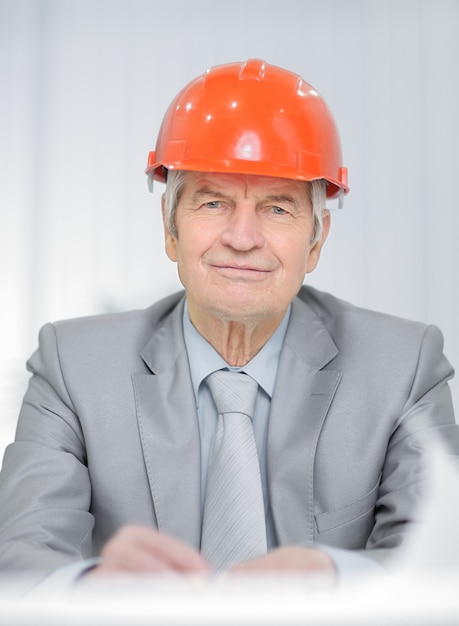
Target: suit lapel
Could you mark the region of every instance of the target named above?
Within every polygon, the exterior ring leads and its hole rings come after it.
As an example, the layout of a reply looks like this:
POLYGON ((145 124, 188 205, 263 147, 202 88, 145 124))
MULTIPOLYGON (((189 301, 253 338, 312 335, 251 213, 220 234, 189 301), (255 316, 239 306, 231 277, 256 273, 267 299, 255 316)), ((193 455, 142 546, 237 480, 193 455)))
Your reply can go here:
POLYGON ((291 317, 280 359, 270 414, 267 449, 267 466, 271 508, 277 537, 279 544, 313 541, 314 533, 313 495, 314 479, 314 461, 317 444, 321 429, 341 377, 341 372, 322 368, 337 355, 338 350, 321 321, 306 304, 297 298, 293 303, 291 317))
POLYGON ((138 422, 145 461, 159 530, 177 537, 199 549, 201 529, 200 496, 200 448, 196 404, 191 382, 187 357, 183 337, 182 323, 183 301, 164 322, 141 353, 142 357, 152 374, 137 374, 133 376, 138 422))

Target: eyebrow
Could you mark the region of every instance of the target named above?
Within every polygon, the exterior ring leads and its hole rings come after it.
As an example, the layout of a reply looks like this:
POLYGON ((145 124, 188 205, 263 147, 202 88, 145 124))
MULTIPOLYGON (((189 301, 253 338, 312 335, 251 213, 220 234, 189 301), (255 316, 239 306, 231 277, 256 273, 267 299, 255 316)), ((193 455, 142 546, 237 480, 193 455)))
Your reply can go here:
POLYGON ((286 194, 282 194, 278 195, 268 195, 265 200, 272 202, 285 203, 289 203, 295 206, 297 205, 297 200, 296 202, 295 198, 290 195, 286 194))
MULTIPOLYGON (((192 197, 193 201, 197 201, 204 197, 210 196, 223 199, 224 198, 229 198, 228 194, 223 193, 225 192, 215 190, 210 187, 205 186, 199 189, 194 193, 192 197)), ((292 196, 288 194, 270 194, 263 198, 263 202, 284 203, 288 203, 296 207, 298 204, 297 200, 292 196)))
POLYGON ((217 191, 211 188, 206 186, 199 189, 193 194, 192 199, 193 201, 197 201, 205 197, 210 196, 218 198, 228 198, 229 196, 223 192, 217 191))

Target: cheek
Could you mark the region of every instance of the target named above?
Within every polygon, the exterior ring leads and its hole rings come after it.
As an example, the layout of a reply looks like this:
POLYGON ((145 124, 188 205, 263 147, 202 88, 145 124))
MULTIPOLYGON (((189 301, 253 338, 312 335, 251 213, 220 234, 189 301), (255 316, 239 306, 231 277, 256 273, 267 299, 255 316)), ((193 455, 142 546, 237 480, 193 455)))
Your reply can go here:
POLYGON ((199 268, 199 263, 202 256, 202 251, 200 245, 199 238, 195 236, 186 236, 184 237, 180 237, 176 246, 176 258, 179 270, 183 273, 187 272, 193 275, 193 272, 197 272, 199 268))
POLYGON ((311 249, 309 245, 305 245, 304 238, 300 238, 292 237, 284 247, 283 254, 285 261, 284 265, 286 270, 290 271, 292 273, 304 274, 308 267, 311 249))
POLYGON ((177 259, 184 265, 197 267, 206 257, 209 251, 214 250, 217 246, 218 236, 208 224, 200 222, 181 225, 179 232, 179 238, 177 241, 177 259))

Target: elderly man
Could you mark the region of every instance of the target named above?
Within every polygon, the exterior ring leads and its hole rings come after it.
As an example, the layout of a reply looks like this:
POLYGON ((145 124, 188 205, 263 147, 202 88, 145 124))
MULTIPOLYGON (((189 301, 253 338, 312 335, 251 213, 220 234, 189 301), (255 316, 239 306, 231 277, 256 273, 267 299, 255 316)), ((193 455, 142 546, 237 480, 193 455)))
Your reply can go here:
POLYGON ((184 290, 145 310, 62 322, 42 328, 39 348, 28 363, 32 376, 21 413, 15 442, 7 449, 0 481, 0 568, 32 574, 34 581, 115 572, 296 570, 334 573, 356 567, 363 571, 383 565, 403 542, 424 490, 426 453, 433 439, 443 439, 457 455, 459 443, 448 384, 453 371, 442 353, 442 334, 435 328, 364 310, 302 285, 306 274, 315 269, 331 223, 325 200, 347 194, 347 171, 342 165, 338 134, 328 108, 318 93, 298 76, 258 60, 215 67, 186 86, 169 106, 147 168, 148 177, 166 182, 163 210, 167 256, 176 263, 184 290))

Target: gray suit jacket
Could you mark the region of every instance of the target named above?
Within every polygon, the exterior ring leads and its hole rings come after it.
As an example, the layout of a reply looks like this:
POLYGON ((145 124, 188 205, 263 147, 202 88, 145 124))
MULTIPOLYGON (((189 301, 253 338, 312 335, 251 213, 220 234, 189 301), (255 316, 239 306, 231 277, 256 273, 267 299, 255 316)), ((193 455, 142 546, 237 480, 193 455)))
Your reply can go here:
MULTIPOLYGON (((200 447, 196 408, 182 332, 183 294, 176 294, 143 311, 66 321, 42 328, 39 349, 28 362, 33 373, 20 416, 15 443, 7 449, 0 478, 0 570, 40 570, 40 576, 66 563, 97 555, 102 545, 122 525, 132 523, 154 526, 199 548, 201 528, 200 497, 200 447)), ((455 455, 459 450, 459 438, 447 382, 453 371, 442 354, 442 337, 438 329, 363 310, 307 287, 302 289, 292 306, 291 317, 282 352, 271 408, 267 450, 268 481, 273 519, 279 544, 314 542, 362 552, 377 559, 384 559, 401 541, 416 508, 425 476, 425 450, 435 436, 445 439, 455 455)))

